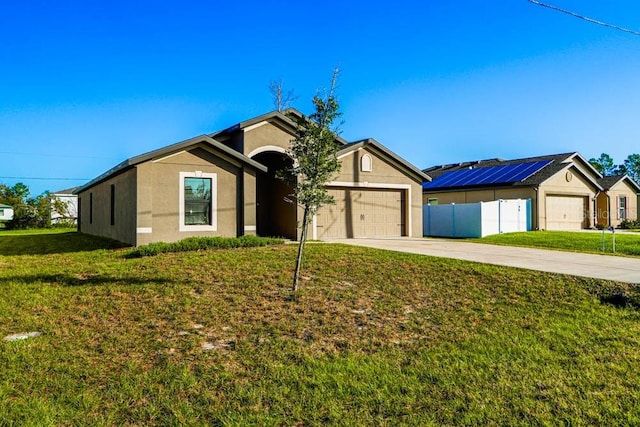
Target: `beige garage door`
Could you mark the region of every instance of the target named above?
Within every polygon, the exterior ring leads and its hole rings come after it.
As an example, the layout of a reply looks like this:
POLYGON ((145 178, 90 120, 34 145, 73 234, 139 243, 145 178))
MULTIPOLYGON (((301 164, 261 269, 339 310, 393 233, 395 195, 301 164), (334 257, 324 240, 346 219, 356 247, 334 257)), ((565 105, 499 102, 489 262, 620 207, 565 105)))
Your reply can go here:
POLYGON ((587 198, 583 197, 569 196, 546 196, 547 230, 581 230, 584 226, 587 214, 586 206, 587 198))
POLYGON ((318 239, 374 237, 383 237, 400 236, 404 234, 405 227, 404 220, 405 216, 404 209, 404 190, 369 189, 332 188, 327 192, 334 197, 336 203, 322 208, 317 215, 318 239))

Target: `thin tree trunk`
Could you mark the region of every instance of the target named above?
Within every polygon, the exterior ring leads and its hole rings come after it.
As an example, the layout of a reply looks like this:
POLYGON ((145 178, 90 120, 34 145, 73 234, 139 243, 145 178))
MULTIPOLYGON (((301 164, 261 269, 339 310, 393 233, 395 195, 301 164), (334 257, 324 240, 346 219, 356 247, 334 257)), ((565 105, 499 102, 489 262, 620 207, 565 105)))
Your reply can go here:
POLYGON ((307 236, 308 220, 308 208, 305 207, 303 217, 303 224, 301 236, 299 244, 296 262, 292 290, 293 292, 297 292, 299 287, 298 283, 299 279, 300 270, 302 262, 303 254, 303 250, 306 240, 307 236))

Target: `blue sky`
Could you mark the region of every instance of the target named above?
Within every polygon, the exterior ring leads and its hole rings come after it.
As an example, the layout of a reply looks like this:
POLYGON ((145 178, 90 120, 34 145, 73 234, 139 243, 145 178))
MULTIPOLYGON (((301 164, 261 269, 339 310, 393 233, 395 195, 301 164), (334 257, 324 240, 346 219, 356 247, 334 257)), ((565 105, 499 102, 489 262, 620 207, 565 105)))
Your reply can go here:
MULTIPOLYGON (((338 93, 343 114, 342 136, 349 141, 371 136, 422 169, 437 164, 495 157, 512 158, 577 151, 589 159, 607 151, 620 164, 628 154, 640 152, 640 37, 601 26, 521 0, 352 2, 331 0, 316 2, 166 0, 159 2, 128 0, 59 1, 27 0, 0 5, 0 183, 26 182, 33 195, 79 185, 127 158, 204 133, 210 133, 272 110, 268 82, 280 79, 299 96, 294 106, 309 114, 312 96, 329 82, 334 66, 341 69, 338 93)), ((639 1, 547 0, 550 4, 640 32, 640 5, 639 1)))

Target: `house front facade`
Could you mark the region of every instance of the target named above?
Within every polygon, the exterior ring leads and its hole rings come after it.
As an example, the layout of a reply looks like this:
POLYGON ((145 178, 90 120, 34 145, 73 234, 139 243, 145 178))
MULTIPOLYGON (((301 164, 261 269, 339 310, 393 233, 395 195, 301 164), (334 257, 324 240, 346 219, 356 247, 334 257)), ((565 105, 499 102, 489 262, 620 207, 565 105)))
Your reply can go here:
POLYGON ((597 208, 597 196, 605 190, 599 182, 603 177, 578 152, 510 160, 493 159, 438 166, 423 170, 433 179, 423 185, 423 204, 467 203, 505 199, 531 199, 533 229, 544 230, 577 230, 595 227, 599 223, 602 213, 597 208))
MULTIPOLYGON (((286 154, 296 131, 296 120, 302 115, 293 109, 282 112, 273 112, 245 121, 216 133, 197 137, 132 158, 125 161, 76 190, 78 204, 79 232, 108 237, 136 246, 159 241, 170 242, 193 236, 236 236, 251 234, 298 239, 300 232, 298 225, 303 213, 293 198, 293 185, 279 178, 278 172, 292 166, 292 159, 286 154)), ((337 136, 335 141, 342 168, 333 181, 327 183, 327 190, 336 198, 336 204, 322 208, 313 219, 308 236, 319 239, 382 236, 421 236, 422 182, 427 178, 425 174, 372 139, 350 143, 337 136)))
POLYGON ((609 227, 619 227, 622 222, 626 220, 638 220, 638 194, 640 194, 640 186, 627 175, 617 175, 604 177, 598 181, 603 189, 598 195, 596 205, 598 221, 597 225, 604 228, 609 227))

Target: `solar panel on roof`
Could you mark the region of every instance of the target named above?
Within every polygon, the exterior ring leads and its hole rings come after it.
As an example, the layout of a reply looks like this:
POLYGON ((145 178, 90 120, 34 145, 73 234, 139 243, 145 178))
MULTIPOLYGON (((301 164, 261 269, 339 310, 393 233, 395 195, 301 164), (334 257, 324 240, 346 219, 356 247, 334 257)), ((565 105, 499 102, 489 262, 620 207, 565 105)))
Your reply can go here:
POLYGON ((429 182, 423 184, 423 189, 434 189, 497 184, 502 184, 520 182, 525 180, 545 167, 553 161, 539 161, 509 165, 505 165, 458 170, 445 173, 429 182))

